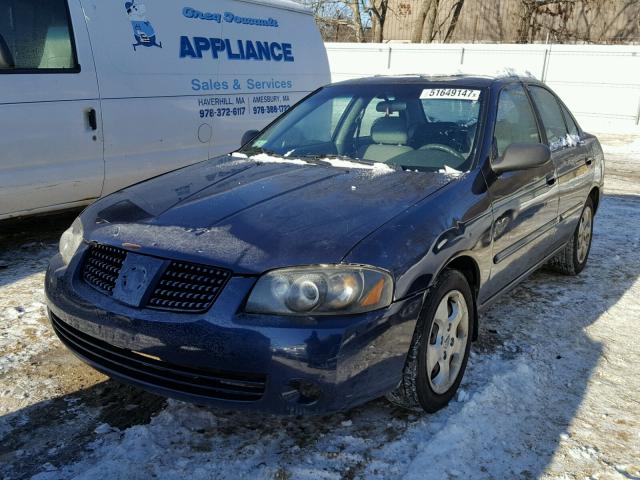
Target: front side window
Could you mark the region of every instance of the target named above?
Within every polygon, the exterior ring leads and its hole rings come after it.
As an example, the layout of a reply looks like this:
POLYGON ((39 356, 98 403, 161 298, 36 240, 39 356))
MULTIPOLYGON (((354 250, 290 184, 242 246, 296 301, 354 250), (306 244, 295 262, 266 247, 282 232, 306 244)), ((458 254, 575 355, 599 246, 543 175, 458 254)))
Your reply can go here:
POLYGON ((476 88, 448 88, 444 85, 414 83, 406 84, 392 82, 376 84, 347 84, 326 87, 291 109, 244 149, 244 153, 264 152, 293 158, 320 159, 334 156, 367 163, 379 162, 414 171, 437 171, 447 167, 461 171, 468 170, 473 162, 480 114, 485 92, 476 88))
POLYGON ((0 74, 4 71, 37 70, 73 70, 77 68, 77 64, 72 43, 71 27, 66 0, 0 0, 0 74))
POLYGON ((549 145, 552 151, 562 147, 566 141, 566 138, 568 133, 563 114, 559 104, 555 96, 547 90, 543 88, 532 85, 529 89, 539 112, 546 134, 549 145))
POLYGON ((502 156, 508 146, 514 143, 540 143, 540 137, 534 113, 529 100, 524 89, 521 85, 512 85, 503 89, 500 94, 498 106, 494 136, 498 157, 502 156))

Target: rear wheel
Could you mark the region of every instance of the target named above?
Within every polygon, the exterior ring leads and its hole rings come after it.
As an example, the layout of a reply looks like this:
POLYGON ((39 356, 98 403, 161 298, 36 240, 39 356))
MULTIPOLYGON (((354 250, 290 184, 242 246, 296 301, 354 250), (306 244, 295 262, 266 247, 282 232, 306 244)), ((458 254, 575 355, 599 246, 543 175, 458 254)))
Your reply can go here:
POLYGON ((584 207, 578 224, 571 239, 560 252, 550 260, 548 266, 554 270, 567 275, 577 275, 585 268, 590 250, 593 233, 593 224, 594 210, 592 198, 589 197, 584 207))
POLYGON ((475 320, 472 294, 466 278, 457 270, 445 270, 439 277, 427 299, 423 314, 418 322, 412 343, 405 366, 401 383, 397 389, 387 396, 389 400, 401 406, 409 408, 420 407, 426 411, 432 413, 446 406, 458 389, 465 370, 469 355, 471 334, 475 320))

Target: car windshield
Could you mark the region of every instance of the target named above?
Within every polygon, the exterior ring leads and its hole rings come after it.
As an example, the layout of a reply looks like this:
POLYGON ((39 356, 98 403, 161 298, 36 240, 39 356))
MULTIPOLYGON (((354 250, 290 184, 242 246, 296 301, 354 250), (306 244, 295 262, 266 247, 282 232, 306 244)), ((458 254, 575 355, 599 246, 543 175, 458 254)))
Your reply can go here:
POLYGON ((257 137, 243 148, 242 152, 251 155, 261 153, 294 158, 314 159, 339 158, 366 163, 379 162, 410 170, 435 171, 450 169, 466 172, 472 163, 477 141, 477 129, 484 93, 480 88, 463 88, 425 82, 408 84, 394 83, 368 84, 347 84, 325 87, 295 106, 257 137))

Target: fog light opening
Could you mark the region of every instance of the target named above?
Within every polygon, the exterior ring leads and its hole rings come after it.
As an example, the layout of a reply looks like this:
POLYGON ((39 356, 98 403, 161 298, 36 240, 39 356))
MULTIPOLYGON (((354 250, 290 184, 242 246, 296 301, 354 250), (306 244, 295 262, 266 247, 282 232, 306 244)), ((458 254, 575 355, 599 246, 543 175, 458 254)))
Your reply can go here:
POLYGON ((282 394, 289 401, 304 405, 311 405, 317 402, 320 398, 322 394, 322 390, 316 383, 309 381, 296 379, 289 382, 288 386, 290 390, 282 394))

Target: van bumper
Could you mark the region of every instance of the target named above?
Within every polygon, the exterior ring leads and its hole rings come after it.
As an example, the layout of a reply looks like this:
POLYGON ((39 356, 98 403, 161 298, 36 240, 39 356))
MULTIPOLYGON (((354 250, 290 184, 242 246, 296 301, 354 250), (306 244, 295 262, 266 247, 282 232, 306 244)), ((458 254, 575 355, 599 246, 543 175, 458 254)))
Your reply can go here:
POLYGON ((56 334, 69 349, 89 365, 115 379, 138 386, 153 393, 198 404, 237 410, 252 410, 280 414, 318 414, 347 409, 388 393, 398 385, 425 294, 419 294, 392 304, 388 308, 360 315, 324 318, 298 318, 244 314, 241 307, 255 282, 255 278, 233 277, 208 312, 197 315, 132 308, 96 291, 73 275, 73 263, 67 268, 57 255, 51 262, 45 280, 49 316, 56 334))

